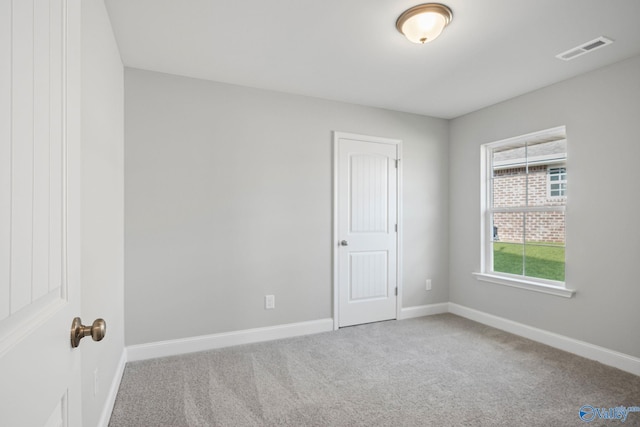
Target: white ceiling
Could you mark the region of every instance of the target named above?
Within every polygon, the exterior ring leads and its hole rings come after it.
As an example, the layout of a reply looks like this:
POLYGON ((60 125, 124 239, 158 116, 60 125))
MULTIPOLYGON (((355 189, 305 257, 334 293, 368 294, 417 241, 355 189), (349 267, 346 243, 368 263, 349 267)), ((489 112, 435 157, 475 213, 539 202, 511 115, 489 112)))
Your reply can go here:
POLYGON ((105 0, 125 66, 216 81, 445 118, 452 118, 594 69, 640 54, 640 0, 443 0, 453 11, 453 21, 436 41, 423 45, 410 44, 395 28, 395 20, 404 10, 422 2, 413 0, 105 0), (556 59, 555 55, 602 35, 614 39, 614 43, 568 62, 556 59))

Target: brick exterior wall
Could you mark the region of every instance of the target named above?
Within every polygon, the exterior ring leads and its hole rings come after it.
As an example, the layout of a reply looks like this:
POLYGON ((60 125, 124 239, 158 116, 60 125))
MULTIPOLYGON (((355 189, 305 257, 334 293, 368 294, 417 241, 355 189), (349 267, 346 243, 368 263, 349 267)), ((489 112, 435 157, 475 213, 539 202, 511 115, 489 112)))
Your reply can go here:
MULTIPOLYGON (((527 177, 524 167, 494 170, 493 191, 493 199, 494 207, 510 207, 525 206, 527 196, 526 189, 527 177)), ((526 214, 526 241, 565 243, 565 233, 564 212, 535 212, 526 214)), ((528 184, 529 206, 557 206, 565 204, 565 198, 548 197, 547 165, 529 167, 528 184)), ((518 213, 494 213, 493 224, 497 229, 497 239, 506 242, 522 242, 522 235, 523 215, 518 213)))

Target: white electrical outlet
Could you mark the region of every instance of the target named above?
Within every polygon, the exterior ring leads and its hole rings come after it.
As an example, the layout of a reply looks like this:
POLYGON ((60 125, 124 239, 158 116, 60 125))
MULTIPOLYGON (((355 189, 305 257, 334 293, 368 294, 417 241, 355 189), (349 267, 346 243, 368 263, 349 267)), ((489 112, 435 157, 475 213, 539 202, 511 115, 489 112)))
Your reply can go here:
POLYGON ((432 283, 431 279, 427 279, 426 282, 426 291, 430 291, 432 288, 432 283))
POLYGON ((274 309, 275 307, 275 296, 273 295, 265 295, 265 309, 274 309))

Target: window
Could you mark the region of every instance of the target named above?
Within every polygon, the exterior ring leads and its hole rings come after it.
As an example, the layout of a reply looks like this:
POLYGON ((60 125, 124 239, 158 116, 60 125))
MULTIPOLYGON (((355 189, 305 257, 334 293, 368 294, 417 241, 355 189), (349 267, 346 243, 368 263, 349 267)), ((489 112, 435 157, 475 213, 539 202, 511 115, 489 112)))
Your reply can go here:
POLYGON ((566 167, 550 167, 548 170, 548 191, 549 197, 566 197, 566 186, 567 180, 566 167))
POLYGON ((477 279, 569 297, 574 293, 565 287, 565 211, 567 184, 567 144, 565 127, 559 127, 544 131, 482 145, 483 171, 483 223, 482 272, 476 274, 477 279))

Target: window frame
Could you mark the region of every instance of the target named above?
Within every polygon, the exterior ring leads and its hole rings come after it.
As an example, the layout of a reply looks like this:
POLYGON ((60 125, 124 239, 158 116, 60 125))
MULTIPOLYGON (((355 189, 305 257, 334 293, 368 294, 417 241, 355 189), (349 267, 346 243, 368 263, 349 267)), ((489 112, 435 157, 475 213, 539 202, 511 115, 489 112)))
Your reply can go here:
MULTIPOLYGON (((493 192, 492 183, 492 174, 493 168, 492 159, 493 151, 497 148, 524 143, 528 140, 549 137, 555 137, 562 135, 566 140, 566 129, 564 125, 554 128, 493 142, 481 144, 481 249, 480 272, 473 273, 477 280, 537 292, 569 298, 575 294, 575 290, 566 287, 566 277, 564 282, 534 277, 493 271, 493 214, 500 212, 552 212, 557 211, 566 212, 565 206, 536 206, 493 208, 492 203, 493 192)), ((566 174, 566 162, 562 163, 566 174)), ((553 198, 566 198, 566 195, 553 198)), ((565 251, 566 249, 566 235, 565 237, 565 251)), ((566 264, 566 251, 565 253, 565 266, 566 264)))

